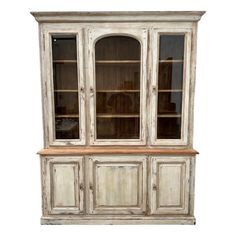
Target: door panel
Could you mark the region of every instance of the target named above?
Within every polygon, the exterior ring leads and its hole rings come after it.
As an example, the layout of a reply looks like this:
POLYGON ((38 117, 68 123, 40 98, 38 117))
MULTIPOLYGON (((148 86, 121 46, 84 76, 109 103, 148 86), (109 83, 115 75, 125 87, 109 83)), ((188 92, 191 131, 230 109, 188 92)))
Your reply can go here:
POLYGON ((188 214, 189 198, 189 189, 190 167, 190 158, 174 157, 167 157, 163 158, 157 157, 153 157, 151 163, 151 187, 150 191, 151 195, 151 214, 188 214))
POLYGON ((92 214, 141 214, 145 212, 146 206, 146 158, 142 156, 129 157, 125 156, 100 156, 98 157, 93 157, 89 158, 89 175, 90 173, 89 182, 89 212, 92 214))
POLYGON ((46 184, 48 211, 49 214, 77 214, 82 213, 83 209, 83 174, 82 157, 70 158, 72 157, 55 157, 53 158, 47 159, 46 166, 46 184))
POLYGON ((73 164, 63 164, 59 163, 61 164, 52 164, 51 168, 52 184, 53 191, 52 192, 52 202, 53 207, 72 207, 76 205, 77 198, 76 191, 78 191, 77 177, 78 173, 78 168, 77 164, 71 163, 73 164))

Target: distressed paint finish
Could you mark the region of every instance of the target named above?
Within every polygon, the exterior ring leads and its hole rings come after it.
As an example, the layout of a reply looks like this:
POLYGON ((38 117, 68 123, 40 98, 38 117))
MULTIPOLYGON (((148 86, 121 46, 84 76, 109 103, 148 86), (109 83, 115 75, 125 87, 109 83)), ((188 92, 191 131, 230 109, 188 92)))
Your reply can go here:
POLYGON ((189 214, 189 193, 190 169, 190 165, 191 157, 175 157, 167 156, 165 157, 152 157, 151 164, 151 183, 150 187, 151 195, 151 214, 189 214))
POLYGON ((51 158, 43 157, 42 159, 43 163, 42 170, 42 179, 45 180, 43 189, 45 197, 44 202, 45 214, 81 214, 83 211, 84 180, 83 175, 84 172, 83 167, 83 157, 68 157, 49 157, 51 158))
POLYGON ((195 218, 191 216, 169 216, 141 217, 134 216, 129 217, 119 216, 115 217, 111 215, 106 216, 102 216, 96 215, 98 216, 94 216, 74 217, 68 217, 60 216, 59 218, 55 217, 42 217, 41 220, 41 224, 50 225, 59 225, 66 224, 71 225, 76 224, 81 225, 79 224, 88 225, 96 224, 107 225, 112 225, 116 224, 121 225, 148 224, 186 224, 191 225, 196 223, 195 218))
POLYGON ((32 14, 39 23, 41 78, 43 113, 44 139, 44 149, 39 152, 41 159, 42 213, 41 224, 195 224, 194 209, 195 157, 197 152, 192 149, 193 129, 193 113, 196 60, 197 23, 205 12, 167 11, 160 12, 33 12, 32 14), (94 62, 94 45, 96 40, 108 35, 125 35, 133 37, 140 41, 142 50, 140 86, 141 116, 140 122, 141 132, 140 140, 96 140, 95 113, 96 108, 94 62), (182 33, 186 34, 185 49, 182 119, 182 137, 178 140, 156 140, 156 128, 158 69, 158 35, 164 32, 169 34, 182 33), (54 127, 54 113, 51 38, 51 34, 75 34, 77 39, 78 77, 80 124, 80 140, 55 140, 54 127))
POLYGON ((94 214, 141 214, 145 213, 146 205, 146 182, 147 178, 146 167, 146 156, 137 156, 133 157, 129 156, 115 155, 113 156, 95 156, 89 157, 88 163, 89 183, 89 213, 94 214))
POLYGON ((35 18, 38 22, 42 22, 43 23, 47 22, 51 23, 60 22, 70 22, 68 23, 77 22, 116 22, 114 23, 121 22, 145 22, 143 23, 150 22, 178 22, 199 21, 201 17, 205 12, 203 11, 122 11, 100 12, 30 12, 35 18))
POLYGON ((77 201, 78 183, 78 167, 76 163, 63 164, 61 163, 55 163, 51 165, 51 189, 53 189, 51 198, 52 204, 52 208, 63 207, 75 207, 78 200, 77 201))

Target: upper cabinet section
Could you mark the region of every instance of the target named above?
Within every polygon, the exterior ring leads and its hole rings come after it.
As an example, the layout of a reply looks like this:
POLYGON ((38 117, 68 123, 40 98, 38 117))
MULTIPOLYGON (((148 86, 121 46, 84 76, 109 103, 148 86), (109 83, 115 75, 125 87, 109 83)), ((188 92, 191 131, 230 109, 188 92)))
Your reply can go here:
POLYGON ((45 147, 54 146, 68 146, 83 145, 87 146, 116 145, 127 145, 192 147, 193 113, 193 100, 195 77, 196 40, 197 22, 205 12, 48 12, 35 12, 33 13, 40 26, 40 39, 44 125, 45 147))

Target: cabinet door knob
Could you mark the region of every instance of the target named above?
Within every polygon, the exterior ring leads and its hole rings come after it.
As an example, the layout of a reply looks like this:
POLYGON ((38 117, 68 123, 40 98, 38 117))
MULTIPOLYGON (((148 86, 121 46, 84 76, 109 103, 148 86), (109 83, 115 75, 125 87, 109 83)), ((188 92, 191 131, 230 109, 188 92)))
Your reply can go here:
POLYGON ((85 92, 84 91, 84 87, 81 87, 80 90, 81 93, 85 92))
POLYGON ((90 87, 90 93, 94 93, 94 88, 90 87))
POLYGON ((91 182, 89 185, 89 189, 92 190, 93 190, 93 186, 91 182))
POLYGON ((156 86, 152 86, 152 91, 155 92, 157 91, 157 87, 156 86))
POLYGON ((152 184, 154 185, 152 187, 154 191, 157 191, 157 187, 156 184, 152 184))
POLYGON ((79 187, 81 191, 82 190, 83 192, 84 188, 83 183, 81 183, 79 187))

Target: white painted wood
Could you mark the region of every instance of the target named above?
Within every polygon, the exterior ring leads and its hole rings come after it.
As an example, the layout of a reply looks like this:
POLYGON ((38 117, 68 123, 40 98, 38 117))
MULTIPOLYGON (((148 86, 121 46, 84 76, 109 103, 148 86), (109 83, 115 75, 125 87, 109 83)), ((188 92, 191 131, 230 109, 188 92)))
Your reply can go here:
POLYGON ((171 22, 168 27, 164 28, 153 29, 151 32, 152 52, 152 77, 149 89, 150 93, 150 124, 149 128, 151 136, 151 145, 166 146, 185 146, 189 144, 189 133, 193 130, 189 130, 189 123, 191 122, 189 119, 189 112, 191 109, 189 105, 190 92, 189 94, 190 86, 191 60, 192 28, 171 28, 171 22), (185 36, 184 58, 183 73, 183 91, 182 95, 181 130, 181 139, 157 139, 157 134, 158 130, 157 123, 158 86, 158 76, 159 54, 159 38, 161 34, 174 34, 172 35, 180 34, 184 34, 185 36))
POLYGON ((78 188, 77 180, 76 176, 78 176, 78 167, 74 164, 61 164, 63 163, 56 164, 56 163, 51 166, 51 170, 53 194, 52 200, 53 206, 54 208, 61 207, 74 207, 76 204, 76 195, 75 191, 78 191, 77 186, 78 188))
POLYGON ((190 180, 189 185, 190 183, 189 201, 189 215, 194 216, 194 206, 195 190, 195 176, 196 160, 196 156, 192 156, 191 160, 190 175, 190 180))
POLYGON ((46 157, 42 157, 42 161, 44 162, 42 177, 45 181, 43 194, 45 195, 44 208, 46 208, 45 213, 50 215, 53 214, 79 214, 83 213, 83 198, 84 192, 83 161, 83 157, 52 157, 48 158, 46 157))
POLYGON ((41 49, 42 71, 42 80, 43 100, 43 104, 44 110, 43 115, 45 139, 45 147, 52 146, 60 146, 81 145, 85 145, 85 94, 84 73, 83 50, 83 43, 82 30, 79 26, 70 27, 66 29, 62 27, 57 27, 56 29, 52 29, 49 27, 45 27, 41 26, 41 39, 42 37, 41 45, 42 51, 41 49), (57 34, 68 34, 75 35, 77 40, 77 69, 78 73, 79 105, 79 119, 80 139, 76 140, 77 139, 55 139, 55 122, 54 105, 53 82, 52 54, 51 36, 57 34))
MULTIPOLYGON (((85 147, 98 145, 106 149, 107 145, 130 146, 152 148, 173 149, 192 149, 193 127, 193 116, 196 52, 197 22, 205 12, 174 12, 167 11, 163 12, 32 12, 39 24, 41 76, 43 109, 44 141, 44 147, 59 146, 58 151, 65 146, 74 146, 81 145, 85 147), (136 38, 141 44, 142 51, 141 66, 141 135, 140 140, 96 140, 95 113, 96 102, 95 93, 94 47, 96 40, 109 35, 124 35, 136 38), (174 34, 182 33, 186 34, 185 47, 184 76, 184 85, 182 112, 182 138, 178 140, 157 140, 156 130, 157 96, 158 55, 159 45, 158 36, 163 33, 174 34), (54 133, 54 113, 51 38, 51 34, 73 34, 77 36, 78 80, 79 86, 80 140, 56 140, 54 133)), ((41 224, 195 224, 194 210, 195 155, 191 154, 187 156, 181 156, 173 152, 169 155, 139 154, 96 154, 90 151, 91 156, 78 156, 67 149, 68 153, 49 155, 41 155, 41 164, 42 207, 43 213, 41 224)))
POLYGON ((30 12, 35 18, 38 22, 52 22, 50 23, 59 22, 117 22, 147 22, 151 21, 156 22, 165 21, 169 22, 170 21, 178 22, 195 21, 199 21, 201 17, 205 12, 203 11, 124 11, 120 12, 119 11, 111 12, 30 12))
POLYGON ((119 156, 115 155, 113 156, 98 156, 90 157, 88 170, 89 174, 89 214, 141 214, 145 213, 146 207, 146 156, 119 156))
POLYGON ((152 157, 151 170, 151 182, 150 186, 151 198, 151 214, 189 214, 189 197, 190 165, 190 161, 191 157, 180 157, 166 156, 164 157, 152 157))
POLYGON ((116 28, 90 28, 87 33, 88 41, 88 63, 89 69, 88 73, 89 79, 89 87, 90 117, 90 145, 144 145, 146 142, 146 101, 147 71, 147 29, 136 29, 116 28), (119 36, 122 35, 131 37, 136 39, 140 42, 141 46, 141 57, 140 80, 140 139, 97 139, 96 136, 96 86, 95 63, 95 54, 94 50, 96 42, 100 39, 111 35, 115 35, 119 36))
POLYGON ((193 23, 192 34, 192 40, 191 51, 191 64, 190 62, 191 67, 190 84, 189 95, 190 93, 189 104, 189 108, 190 106, 189 113, 189 135, 189 146, 192 146, 193 144, 193 134, 194 108, 194 101, 195 87, 196 67, 197 41, 197 24, 195 23, 193 23))

